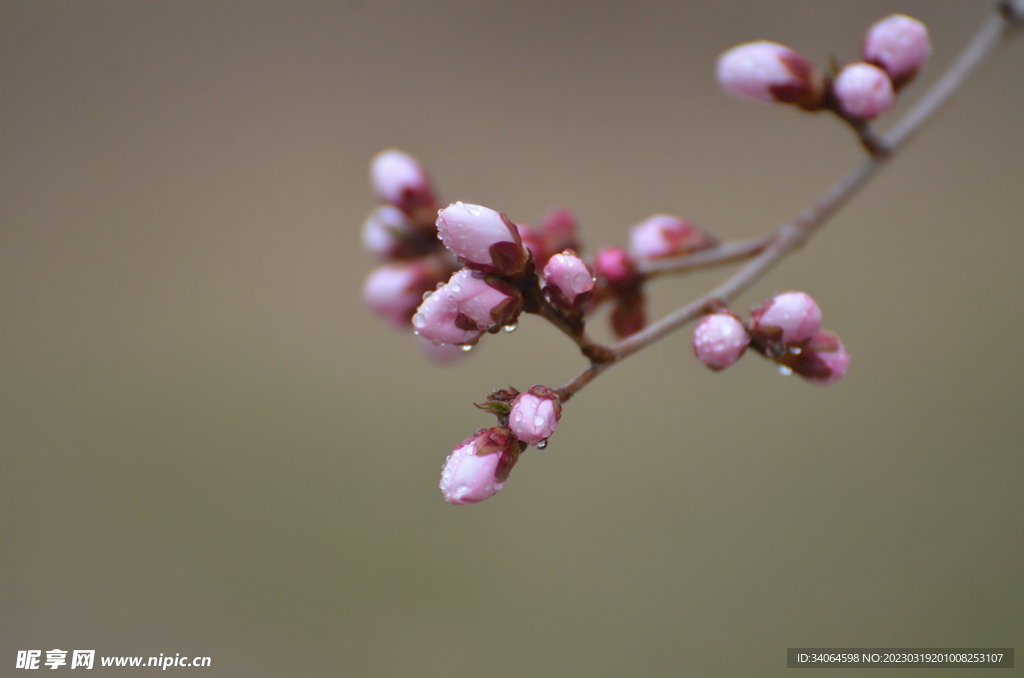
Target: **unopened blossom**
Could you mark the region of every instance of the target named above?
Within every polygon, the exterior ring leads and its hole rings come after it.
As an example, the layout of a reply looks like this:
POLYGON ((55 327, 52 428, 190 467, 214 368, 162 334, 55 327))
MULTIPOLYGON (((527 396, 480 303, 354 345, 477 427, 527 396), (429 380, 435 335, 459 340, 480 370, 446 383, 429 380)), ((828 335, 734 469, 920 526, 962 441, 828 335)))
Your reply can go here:
POLYGON ((887 73, 877 66, 862 62, 845 65, 833 81, 833 91, 835 98, 843 112, 854 118, 865 120, 872 119, 888 111, 894 103, 894 92, 891 80, 887 73))
POLYGON ((544 282, 552 290, 551 298, 557 304, 566 308, 571 308, 577 305, 577 300, 584 304, 587 299, 580 299, 584 295, 588 295, 594 289, 595 281, 593 272, 588 265, 571 250, 567 250, 550 258, 543 271, 544 282))
POLYGON ((388 264, 378 267, 369 274, 362 287, 362 298, 364 303, 376 313, 386 318, 397 327, 407 327, 410 319, 422 299, 423 293, 434 286, 435 281, 427 265, 420 261, 411 261, 388 264))
POLYGON ((665 214, 654 214, 631 228, 630 235, 631 250, 634 256, 641 258, 656 258, 680 255, 713 246, 717 241, 687 220, 665 214))
POLYGON ((889 75, 897 89, 908 82, 922 69, 929 59, 932 49, 927 29, 923 23, 908 16, 895 14, 884 18, 871 26, 865 35, 862 45, 862 53, 865 61, 883 68, 889 75))
MULTIPOLYGON (((548 252, 552 254, 569 249, 576 251, 581 250, 578 232, 578 224, 575 214, 567 208, 561 207, 552 208, 542 219, 539 228, 547 242, 548 252)), ((538 261, 537 264, 540 268, 546 261, 542 262, 538 261)))
POLYGON ((514 315, 517 311, 513 296, 493 286, 486 281, 484 274, 466 269, 462 269, 454 274, 446 285, 440 290, 456 305, 458 312, 464 315, 476 325, 479 330, 485 331, 497 325, 503 325, 514 321, 514 315))
POLYGON ((770 346, 788 346, 809 340, 819 331, 821 322, 821 311, 813 299, 805 293, 793 291, 777 295, 752 312, 753 322, 751 332, 761 343, 770 346))
POLYGON ((717 62, 717 78, 720 85, 727 93, 741 100, 748 101, 755 100, 796 104, 809 109, 820 108, 823 95, 822 77, 808 60, 784 45, 768 41, 759 41, 741 44, 723 53, 717 62))
POLYGON ((372 159, 370 167, 370 180, 375 192, 382 201, 397 206, 410 214, 423 205, 433 205, 435 198, 428 178, 423 168, 415 158, 405 152, 395 149, 389 149, 379 153, 372 159))
POLYGON ((458 505, 477 503, 490 497, 503 488, 510 472, 519 457, 520 448, 506 427, 495 427, 490 429, 482 429, 462 442, 447 458, 441 474, 440 487, 446 501, 458 505))
POLYGON ((634 277, 635 273, 635 266, 630 256, 626 250, 620 247, 608 247, 600 250, 595 254, 594 268, 595 274, 603 279, 610 285, 619 285, 634 277))
POLYGON ((477 328, 476 324, 460 313, 457 304, 450 297, 443 286, 424 298, 412 317, 412 324, 417 334, 437 344, 473 345, 484 332, 477 328))
POLYGON ((820 385, 827 385, 833 383, 843 377, 847 371, 851 358, 837 334, 821 329, 801 351, 798 359, 788 363, 793 371, 808 381, 820 385))
POLYGON ((495 272, 502 275, 514 275, 524 271, 527 260, 527 252, 523 245, 517 229, 504 214, 483 206, 457 202, 441 210, 438 215, 436 223, 438 235, 444 244, 466 267, 486 272, 495 272))
POLYGON ((509 425, 514 435, 522 442, 533 445, 537 445, 548 439, 557 428, 561 413, 561 407, 558 397, 549 389, 539 385, 533 387, 528 391, 517 396, 513 402, 509 418, 509 425))
POLYGON ((361 236, 362 244, 367 251, 378 256, 388 258, 401 256, 409 250, 409 241, 415 237, 415 229, 405 212, 390 204, 385 204, 379 206, 368 215, 363 224, 361 236))
POLYGON ((735 363, 744 353, 751 339, 743 324, 729 312, 720 312, 705 316, 695 329, 693 340, 693 348, 696 355, 706 366, 715 371, 721 370, 735 363))
POLYGON ((547 261, 551 253, 548 251, 546 239, 540 230, 529 225, 516 223, 515 225, 523 246, 532 254, 536 266, 543 266, 547 261))
POLYGON ((445 366, 452 365, 467 358, 475 352, 466 351, 460 346, 452 344, 436 344, 422 336, 416 335, 416 345, 421 354, 433 363, 440 366, 445 366))

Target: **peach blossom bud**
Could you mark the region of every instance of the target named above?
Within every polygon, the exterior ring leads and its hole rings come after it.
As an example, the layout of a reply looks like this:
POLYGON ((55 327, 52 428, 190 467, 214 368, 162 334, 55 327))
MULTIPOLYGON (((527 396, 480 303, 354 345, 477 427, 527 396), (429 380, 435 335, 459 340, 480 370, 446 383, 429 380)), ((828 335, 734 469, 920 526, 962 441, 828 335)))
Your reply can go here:
POLYGON ((833 82, 833 93, 842 110, 851 117, 859 119, 872 119, 888 111, 894 103, 894 93, 891 80, 885 71, 871 64, 859 62, 844 66, 833 82))
MULTIPOLYGON (((548 252, 555 253, 570 249, 577 251, 581 250, 578 234, 578 226, 576 217, 572 211, 563 207, 556 207, 549 211, 542 219, 540 225, 540 231, 546 239, 548 244, 548 252)), ((543 266, 544 262, 537 262, 538 267, 543 266)))
POLYGON ((607 247, 596 252, 594 266, 595 274, 603 279, 610 285, 622 284, 633 277, 635 273, 635 267, 628 253, 622 247, 607 247))
POLYGON ((706 316, 695 329, 693 341, 693 348, 696 355, 706 366, 715 371, 719 371, 735 363, 744 353, 751 339, 742 323, 729 312, 720 312, 706 316))
POLYGON ((370 167, 370 180, 375 192, 382 201, 396 206, 411 214, 417 207, 427 204, 434 204, 435 198, 428 177, 419 162, 409 154, 396 149, 388 149, 379 153, 372 159, 370 167))
POLYGON ((752 312, 753 322, 751 332, 757 339, 767 346, 790 345, 808 341, 820 330, 821 312, 818 306, 810 296, 802 292, 786 292, 776 296, 752 312))
POLYGON ((721 87, 732 96, 745 101, 757 100, 770 102, 793 103, 809 109, 820 108, 823 96, 822 77, 810 62, 789 48, 774 42, 759 41, 741 44, 723 53, 719 58, 717 66, 717 78, 721 87))
MULTIPOLYGON (((565 308, 571 308, 577 305, 577 299, 584 295, 588 295, 594 289, 595 283, 593 272, 574 252, 568 250, 551 257, 543 271, 545 283, 552 289, 552 301, 565 308), (553 294, 556 289, 558 294, 553 294)), ((584 304, 586 299, 579 299, 584 304)))
POLYGON ((630 233, 631 247, 634 256, 640 258, 655 258, 679 255, 689 253, 715 245, 717 241, 687 220, 664 214, 655 214, 633 226, 630 233))
POLYGON ((791 363, 793 371, 812 383, 820 385, 828 385, 838 380, 844 376, 848 368, 851 358, 838 336, 823 329, 815 335, 807 345, 803 348, 798 360, 791 363))
POLYGON ((449 298, 447 291, 444 286, 425 297, 412 318, 412 324, 417 334, 437 344, 473 345, 483 333, 474 322, 464 315, 460 314, 456 303, 449 298))
POLYGON ((362 243, 365 249, 371 253, 383 257, 394 257, 401 256, 408 248, 408 243, 415 232, 414 226, 403 211, 392 205, 385 204, 378 207, 369 214, 363 223, 362 234, 362 243))
POLYGON ((482 429, 462 442, 447 458, 441 474, 440 487, 446 501, 458 505, 477 503, 491 497, 504 487, 507 478, 519 455, 519 448, 507 427, 495 427, 490 429, 482 429))
POLYGON ((385 317, 396 327, 407 327, 411 317, 420 303, 424 292, 432 287, 434 282, 425 265, 418 261, 385 264, 373 270, 365 280, 362 290, 362 301, 376 313, 385 317))
POLYGON ((439 237, 450 251, 466 266, 473 269, 505 275, 512 275, 524 272, 527 256, 517 229, 503 214, 482 206, 457 202, 439 211, 436 223, 439 237))
POLYGON ((545 442, 557 428, 561 413, 561 407, 558 397, 550 390, 543 386, 533 386, 528 392, 518 395, 513 402, 509 418, 509 425, 514 435, 522 442, 543 447, 545 442))
POLYGON ((455 273, 442 290, 450 301, 454 302, 459 312, 464 315, 476 325, 479 330, 485 331, 499 324, 503 325, 514 321, 514 315, 518 309, 514 309, 515 299, 510 295, 488 284, 481 273, 464 269, 455 273))
POLYGON ((927 29, 920 21, 904 15, 894 14, 875 23, 868 29, 862 44, 862 51, 865 61, 883 68, 889 75, 897 89, 910 81, 927 62, 932 50, 927 29))
POLYGON ((540 231, 528 225, 515 223, 515 225, 523 246, 527 248, 533 257, 536 266, 541 267, 546 263, 550 255, 547 249, 547 244, 545 239, 540 231))

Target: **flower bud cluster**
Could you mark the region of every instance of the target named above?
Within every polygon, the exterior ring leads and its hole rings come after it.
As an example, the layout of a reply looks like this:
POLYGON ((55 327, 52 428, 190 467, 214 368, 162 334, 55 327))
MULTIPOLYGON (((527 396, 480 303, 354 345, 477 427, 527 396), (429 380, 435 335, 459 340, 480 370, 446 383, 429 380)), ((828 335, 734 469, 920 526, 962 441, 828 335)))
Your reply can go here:
POLYGON ((411 319, 424 296, 449 277, 458 266, 446 255, 438 240, 434 219, 437 209, 437 200, 425 171, 415 158, 399 150, 389 149, 377 154, 370 163, 370 179, 373 189, 382 203, 369 214, 363 223, 361 243, 368 252, 387 262, 372 271, 365 279, 362 290, 362 299, 369 308, 398 328, 408 328, 411 319))
POLYGON ((838 336, 821 328, 821 311, 815 301, 804 292, 786 292, 775 296, 752 310, 750 326, 745 326, 738 317, 725 310, 705 316, 694 331, 693 348, 697 358, 714 371, 719 371, 735 363, 749 347, 778 364, 783 374, 795 373, 813 383, 824 385, 835 382, 845 374, 850 361, 850 357, 838 336))
POLYGON ((447 502, 459 505, 477 503, 492 496, 503 488, 512 468, 528 445, 545 448, 548 439, 557 428, 561 414, 561 405, 556 393, 538 384, 523 394, 514 389, 495 391, 489 395, 486 402, 476 406, 498 416, 499 423, 496 427, 481 429, 461 443, 447 458, 442 470, 440 488, 447 502))
POLYGON ((931 53, 928 31, 920 21, 903 15, 891 15, 871 25, 862 42, 862 61, 845 65, 832 77, 826 76, 808 60, 786 46, 766 41, 745 43, 728 50, 720 56, 717 67, 717 76, 720 86, 732 96, 745 101, 764 101, 793 104, 812 111, 830 108, 846 118, 857 121, 870 120, 888 111, 893 105, 896 92, 911 80, 926 63, 931 53))

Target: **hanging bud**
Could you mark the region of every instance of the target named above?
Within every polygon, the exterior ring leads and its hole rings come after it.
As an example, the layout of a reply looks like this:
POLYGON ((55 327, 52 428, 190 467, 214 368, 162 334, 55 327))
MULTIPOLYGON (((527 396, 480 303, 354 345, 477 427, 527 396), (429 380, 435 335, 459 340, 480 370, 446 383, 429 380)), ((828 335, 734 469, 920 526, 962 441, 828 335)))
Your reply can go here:
POLYGON ((383 265, 373 270, 368 276, 363 284, 362 295, 363 302, 376 313, 386 318, 396 327, 408 327, 409 322, 426 291, 433 288, 437 281, 429 266, 421 260, 383 265))
POLYGON ((554 304, 565 310, 578 310, 585 306, 595 285, 594 274, 590 267, 570 249, 551 257, 543 271, 543 275, 546 286, 545 290, 548 297, 554 304))
POLYGON ((824 102, 825 87, 822 76, 810 62, 789 48, 774 42, 761 41, 741 44, 723 53, 719 58, 717 66, 717 78, 720 85, 727 93, 743 101, 755 100, 794 104, 809 110, 820 109, 824 102))
POLYGON ((466 351, 460 346, 452 344, 436 344, 424 337, 417 335, 415 336, 417 348, 422 355, 436 365, 441 366, 446 366, 453 365, 467 358, 477 351, 466 351))
POLYGON ((854 119, 869 120, 888 111, 894 103, 894 93, 892 83, 887 73, 877 66, 867 63, 859 62, 844 66, 833 82, 833 92, 836 100, 843 112, 854 119))
POLYGON ((440 488, 447 502, 458 505, 473 504, 489 498, 503 488, 511 470, 518 459, 521 448, 507 427, 496 427, 488 429, 480 429, 477 433, 463 441, 447 458, 441 474, 440 488))
POLYGON ((655 214, 632 227, 630 232, 631 248, 634 256, 640 258, 656 258, 682 255, 717 245, 717 240, 704 232, 687 220, 664 214, 655 214))
POLYGON ((744 353, 751 339, 743 324, 731 313, 724 311, 705 316, 695 329, 693 340, 693 348, 697 358, 713 371, 719 371, 734 364, 744 353))
POLYGON ((379 206, 368 215, 363 224, 361 238, 363 246, 368 252, 384 258, 404 258, 423 254, 422 238, 404 212, 393 205, 387 204, 379 206))
POLYGON ((425 297, 412 318, 412 324, 417 334, 437 344, 474 345, 483 333, 472 320, 460 313, 455 302, 450 299, 444 286, 425 297))
POLYGON ((835 382, 844 376, 848 368, 851 358, 838 336, 831 332, 824 330, 817 333, 799 353, 789 359, 781 362, 808 381, 820 385, 827 385, 835 382))
POLYGON ((877 22, 868 29, 862 44, 862 53, 865 61, 880 67, 887 72, 897 90, 912 80, 928 61, 932 50, 927 29, 920 21, 904 15, 894 14, 877 22))
POLYGON ((819 331, 821 322, 821 312, 818 306, 810 296, 802 292, 787 292, 775 296, 760 307, 752 311, 752 321, 751 334, 766 350, 769 355, 779 355, 785 352, 787 347, 807 342, 819 331))
POLYGON ((436 223, 439 237, 462 264, 471 269, 507 276, 522 273, 525 269, 528 257, 517 229, 503 214, 482 206, 457 202, 441 210, 438 214, 436 223))
POLYGON ((509 420, 509 425, 516 438, 525 443, 533 445, 540 445, 549 438, 558 427, 561 411, 560 401, 555 393, 544 386, 536 385, 528 391, 517 396, 512 404, 509 420))
MULTIPOLYGON (((455 273, 442 290, 450 301, 454 302, 459 312, 473 322, 480 331, 487 331, 499 325, 507 325, 514 322, 520 310, 519 305, 511 290, 507 293, 491 285, 482 273, 464 269, 455 273)), ((501 285, 500 281, 493 281, 495 285, 501 285)))
POLYGON ((425 171, 417 160, 405 152, 395 149, 388 149, 379 153, 372 159, 370 167, 370 182, 380 201, 394 205, 404 211, 417 223, 421 222, 423 213, 433 214, 436 209, 436 198, 425 171))

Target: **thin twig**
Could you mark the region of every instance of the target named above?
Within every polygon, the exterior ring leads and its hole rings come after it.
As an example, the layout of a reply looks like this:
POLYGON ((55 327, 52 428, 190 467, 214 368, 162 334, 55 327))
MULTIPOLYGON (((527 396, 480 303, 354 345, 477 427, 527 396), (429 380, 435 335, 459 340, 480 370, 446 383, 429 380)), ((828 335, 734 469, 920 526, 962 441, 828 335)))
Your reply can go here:
MULTIPOLYGON (((668 315, 639 332, 609 347, 610 360, 594 363, 556 391, 563 403, 610 366, 639 351, 700 316, 732 301, 788 254, 798 248, 883 167, 893 156, 945 103, 967 78, 1003 41, 1015 36, 1024 24, 1022 1, 1004 0, 996 3, 996 9, 948 69, 930 89, 886 134, 877 136, 870 155, 829 189, 819 200, 792 219, 778 226, 764 241, 756 256, 717 288, 668 315)), ((722 262, 710 253, 735 243, 727 243, 712 250, 680 258, 676 263, 686 260, 678 270, 699 266, 698 254, 709 254, 708 265, 722 262)))

